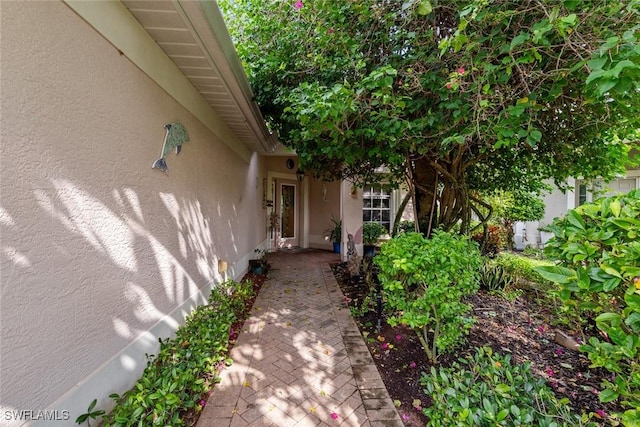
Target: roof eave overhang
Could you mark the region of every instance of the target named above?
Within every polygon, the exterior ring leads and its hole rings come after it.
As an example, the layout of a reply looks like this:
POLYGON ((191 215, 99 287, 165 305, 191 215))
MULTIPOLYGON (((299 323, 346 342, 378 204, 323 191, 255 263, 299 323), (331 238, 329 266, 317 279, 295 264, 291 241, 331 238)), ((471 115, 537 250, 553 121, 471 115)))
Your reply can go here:
POLYGON ((200 1, 180 0, 176 2, 182 12, 186 23, 195 37, 202 41, 202 46, 206 53, 211 59, 212 64, 216 67, 229 92, 242 112, 249 127, 262 147, 262 151, 266 153, 272 153, 278 144, 277 139, 267 129, 264 118, 257 104, 254 100, 254 95, 246 74, 237 53, 217 3, 213 1, 200 1))

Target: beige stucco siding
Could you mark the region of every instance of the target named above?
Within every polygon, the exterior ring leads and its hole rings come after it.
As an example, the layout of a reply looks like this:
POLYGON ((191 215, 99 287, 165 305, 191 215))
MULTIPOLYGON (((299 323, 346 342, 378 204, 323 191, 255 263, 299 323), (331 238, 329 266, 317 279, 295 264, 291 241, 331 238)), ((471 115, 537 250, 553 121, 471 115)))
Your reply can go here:
POLYGON ((333 242, 324 239, 329 235, 329 231, 334 227, 331 218, 340 219, 340 209, 341 203, 340 186, 340 182, 336 181, 324 183, 320 180, 316 179, 310 179, 310 194, 314 196, 310 198, 310 216, 309 237, 310 247, 333 250, 333 242))
MULTIPOLYGON (((0 167, 1 324, 0 405, 4 409, 40 410, 52 407, 71 409, 76 403, 84 409, 96 395, 74 396, 80 386, 96 394, 102 380, 120 394, 123 382, 134 382, 144 367, 144 350, 155 348, 158 337, 174 329, 194 304, 203 302, 211 285, 225 278, 217 271, 217 259, 228 261, 231 275, 240 276, 254 250, 266 237, 261 184, 266 169, 256 154, 248 164, 73 12, 61 2, 1 2, 1 154, 0 167), (150 167, 161 151, 164 134, 163 124, 176 121, 183 124, 191 136, 179 155, 167 155, 168 175, 150 167)), ((70 426, 79 413, 71 413, 70 426)))

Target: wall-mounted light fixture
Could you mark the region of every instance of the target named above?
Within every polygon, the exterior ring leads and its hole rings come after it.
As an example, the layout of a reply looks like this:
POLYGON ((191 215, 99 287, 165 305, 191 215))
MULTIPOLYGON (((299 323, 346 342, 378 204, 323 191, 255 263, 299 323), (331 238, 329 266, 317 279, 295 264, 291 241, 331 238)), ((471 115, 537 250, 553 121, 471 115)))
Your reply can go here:
POLYGON ((305 176, 305 172, 303 170, 299 169, 296 172, 297 180, 299 181, 303 181, 305 176))

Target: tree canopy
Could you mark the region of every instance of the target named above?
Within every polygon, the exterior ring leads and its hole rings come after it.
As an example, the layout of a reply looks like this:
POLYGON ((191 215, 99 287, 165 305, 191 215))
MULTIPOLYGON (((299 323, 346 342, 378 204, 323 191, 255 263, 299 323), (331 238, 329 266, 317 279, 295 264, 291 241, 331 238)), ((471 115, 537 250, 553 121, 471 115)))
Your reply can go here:
POLYGON ((570 176, 611 178, 623 171, 631 148, 637 146, 640 126, 640 1, 576 0, 407 0, 299 1, 252 0, 219 1, 263 114, 284 144, 295 149, 303 167, 327 179, 351 178, 358 182, 373 182, 376 169, 384 165, 396 179, 404 179, 413 192, 419 221, 424 231, 437 226, 447 230, 460 221, 465 232, 472 212, 484 204, 477 191, 511 190, 538 191, 549 177, 560 183, 570 176))

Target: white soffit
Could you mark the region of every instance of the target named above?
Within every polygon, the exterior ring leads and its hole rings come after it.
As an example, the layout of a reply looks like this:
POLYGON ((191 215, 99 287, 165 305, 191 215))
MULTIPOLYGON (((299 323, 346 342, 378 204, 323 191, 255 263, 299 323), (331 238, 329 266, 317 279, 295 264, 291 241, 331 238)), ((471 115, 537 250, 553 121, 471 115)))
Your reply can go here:
POLYGON ((212 108, 251 152, 268 153, 273 151, 277 142, 267 129, 263 118, 256 103, 252 99, 253 95, 216 3, 212 1, 132 0, 122 0, 123 4, 151 37, 173 62, 212 108))

